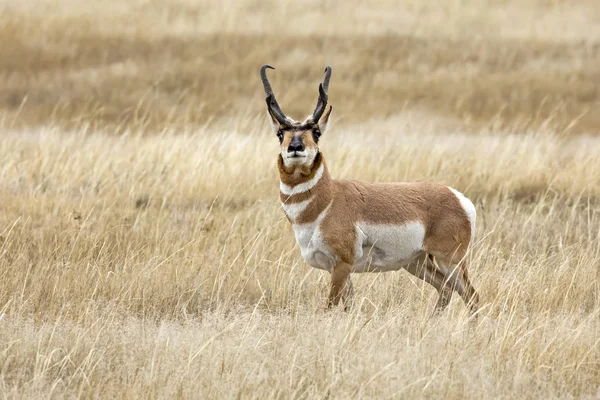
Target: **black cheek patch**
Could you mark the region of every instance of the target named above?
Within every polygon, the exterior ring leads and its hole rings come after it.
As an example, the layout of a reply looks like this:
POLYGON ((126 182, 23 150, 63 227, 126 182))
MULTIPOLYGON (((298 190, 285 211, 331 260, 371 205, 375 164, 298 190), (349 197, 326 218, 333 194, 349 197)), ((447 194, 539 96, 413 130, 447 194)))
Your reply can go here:
POLYGON ((313 162, 313 165, 316 165, 319 161, 321 156, 320 152, 317 152, 313 162))

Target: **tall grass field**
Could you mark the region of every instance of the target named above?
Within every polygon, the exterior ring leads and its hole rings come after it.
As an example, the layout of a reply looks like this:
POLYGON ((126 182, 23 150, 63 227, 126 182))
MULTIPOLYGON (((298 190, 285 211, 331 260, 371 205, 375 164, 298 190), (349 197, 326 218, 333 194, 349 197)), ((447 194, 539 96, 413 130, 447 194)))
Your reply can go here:
POLYGON ((357 1, 228 0, 40 1, 19 2, 0 0, 0 393, 3 398, 393 399, 406 398, 544 399, 549 398, 599 399, 600 395, 600 8, 595 0, 381 1, 375 5, 357 1), (268 125, 259 69, 265 62, 277 67, 269 76, 282 109, 297 120, 313 111, 325 64, 333 67, 329 94, 333 122, 319 143, 333 177, 383 182, 426 180, 453 186, 471 198, 477 209, 477 231, 470 257, 470 278, 481 297, 481 311, 474 321, 457 295, 442 314, 433 314, 437 291, 404 271, 354 275, 355 307, 325 312, 330 275, 305 264, 279 201, 278 141, 268 125))

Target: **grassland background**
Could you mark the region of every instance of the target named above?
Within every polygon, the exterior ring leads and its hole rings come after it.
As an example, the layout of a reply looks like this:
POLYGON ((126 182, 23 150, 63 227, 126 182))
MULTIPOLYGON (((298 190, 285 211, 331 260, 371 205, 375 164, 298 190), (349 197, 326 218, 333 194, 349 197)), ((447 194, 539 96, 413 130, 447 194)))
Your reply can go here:
POLYGON ((0 393, 7 398, 103 397, 112 398, 596 398, 600 397, 600 102, 600 8, 596 1, 379 1, 376 5, 358 1, 89 1, 0 1, 0 393), (266 123, 258 70, 264 62, 277 66, 270 78, 285 112, 299 118, 311 112, 324 65, 333 65, 330 96, 335 121, 321 143, 334 177, 381 181, 426 179, 451 185, 466 193, 478 206, 478 234, 471 258, 471 276, 484 305, 477 323, 470 324, 461 300, 454 299, 445 314, 431 318, 436 292, 403 272, 355 276, 356 306, 351 312, 323 312, 329 276, 305 265, 278 203, 277 144, 266 123))

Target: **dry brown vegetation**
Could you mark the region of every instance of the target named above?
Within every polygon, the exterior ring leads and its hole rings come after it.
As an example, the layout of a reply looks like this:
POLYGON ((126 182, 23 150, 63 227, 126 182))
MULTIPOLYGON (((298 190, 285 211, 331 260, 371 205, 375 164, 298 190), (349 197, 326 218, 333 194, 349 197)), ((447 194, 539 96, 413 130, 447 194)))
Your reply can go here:
POLYGON ((117 133, 132 126, 154 130, 230 124, 233 117, 244 130, 256 123, 244 123, 248 116, 256 116, 263 99, 256 71, 265 62, 275 63, 279 99, 289 113, 302 117, 307 113, 306 105, 314 102, 314 93, 324 65, 333 64, 335 84, 330 90, 342 122, 353 123, 376 117, 390 117, 409 107, 456 119, 461 127, 476 130, 493 118, 499 126, 530 125, 537 127, 550 119, 556 127, 582 133, 600 129, 600 10, 595 1, 563 2, 447 1, 445 5, 416 1, 399 6, 395 1, 379 2, 378 8, 339 1, 224 1, 218 6, 212 1, 174 1, 85 2, 69 0, 26 3, 4 0, 0 20, 0 103, 12 125, 44 123, 50 119, 74 128, 84 121, 117 133))
POLYGON ((27 2, 0 1, 0 393, 8 398, 91 397, 120 398, 598 398, 600 391, 600 141, 594 134, 599 129, 600 12, 594 1, 519 1, 379 2, 378 9, 358 2, 316 1, 181 1, 84 2, 72 0, 27 2), (356 306, 351 312, 323 313, 329 275, 305 265, 278 202, 277 142, 266 125, 258 69, 266 61, 278 67, 271 79, 284 110, 299 118, 312 110, 324 64, 333 65, 330 95, 336 122, 321 140, 333 177, 383 181, 426 179, 455 186, 475 201, 478 211, 478 240, 471 255, 471 276, 484 305, 478 321, 472 324, 458 295, 444 314, 431 318, 436 292, 403 272, 355 276, 356 306))

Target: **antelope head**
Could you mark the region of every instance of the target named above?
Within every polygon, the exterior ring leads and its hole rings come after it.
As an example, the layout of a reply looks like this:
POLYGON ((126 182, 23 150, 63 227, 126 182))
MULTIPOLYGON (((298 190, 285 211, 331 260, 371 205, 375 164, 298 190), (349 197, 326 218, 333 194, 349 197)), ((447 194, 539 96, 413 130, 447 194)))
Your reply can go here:
POLYGON ((266 75, 266 69, 275 69, 269 65, 264 65, 261 69, 260 73, 266 96, 267 109, 272 127, 280 142, 280 154, 286 169, 305 168, 311 168, 319 152, 318 144, 320 136, 324 133, 327 127, 332 109, 331 105, 326 111, 328 99, 328 87, 331 74, 331 66, 326 66, 324 80, 319 86, 319 96, 315 110, 302 123, 286 116, 279 105, 266 75))

